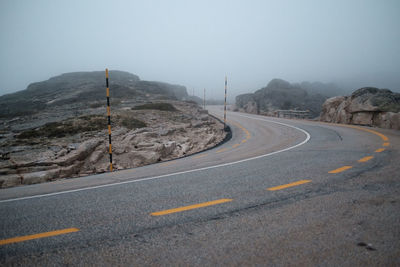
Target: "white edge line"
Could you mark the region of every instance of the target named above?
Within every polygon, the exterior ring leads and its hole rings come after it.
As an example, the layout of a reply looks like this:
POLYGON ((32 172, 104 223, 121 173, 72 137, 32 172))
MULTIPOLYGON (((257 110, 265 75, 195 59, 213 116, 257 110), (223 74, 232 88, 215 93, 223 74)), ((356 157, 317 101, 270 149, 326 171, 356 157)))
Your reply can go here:
POLYGON ((190 170, 173 173, 139 179, 113 183, 76 189, 57 192, 24 197, 2 200, 0 200, 0 203, 3 203, 30 199, 46 197, 76 192, 89 190, 120 185, 145 181, 158 179, 171 176, 201 171, 228 166, 249 161, 269 156, 290 150, 300 146, 308 142, 310 138, 310 134, 306 131, 302 129, 295 126, 284 123, 274 121, 270 120, 242 115, 236 114, 239 116, 246 117, 251 119, 264 121, 282 125, 288 127, 293 128, 302 132, 306 135, 306 139, 299 143, 293 146, 280 150, 269 153, 262 155, 249 158, 237 161, 211 166, 190 170))

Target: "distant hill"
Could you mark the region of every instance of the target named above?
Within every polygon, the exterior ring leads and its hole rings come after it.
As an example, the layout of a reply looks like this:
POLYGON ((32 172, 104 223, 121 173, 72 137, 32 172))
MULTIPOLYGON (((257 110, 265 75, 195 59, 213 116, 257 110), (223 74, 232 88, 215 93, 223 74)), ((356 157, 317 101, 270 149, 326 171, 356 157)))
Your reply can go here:
POLYGON ((271 112, 275 110, 288 110, 292 109, 301 110, 309 110, 312 116, 318 116, 321 110, 322 103, 328 98, 324 95, 318 92, 324 90, 316 90, 316 88, 308 89, 309 84, 305 83, 301 84, 293 84, 281 79, 272 79, 266 87, 259 89, 255 93, 243 94, 236 97, 236 104, 237 108, 241 108, 248 112, 254 113, 267 112, 271 112))
MULTIPOLYGON (((105 99, 106 90, 105 85, 105 75, 104 71, 96 71, 92 72, 80 72, 66 73, 49 79, 45 81, 37 82, 31 84, 24 90, 15 93, 4 95, 0 97, 0 117, 9 117, 30 114, 55 106, 77 103, 86 104, 95 101, 100 101, 105 99)), ((132 98, 145 100, 148 99, 163 99, 180 100, 186 98, 188 95, 185 87, 161 82, 147 81, 143 81, 136 75, 126 72, 114 70, 109 72, 110 82, 110 94, 113 99, 121 99, 132 98)))

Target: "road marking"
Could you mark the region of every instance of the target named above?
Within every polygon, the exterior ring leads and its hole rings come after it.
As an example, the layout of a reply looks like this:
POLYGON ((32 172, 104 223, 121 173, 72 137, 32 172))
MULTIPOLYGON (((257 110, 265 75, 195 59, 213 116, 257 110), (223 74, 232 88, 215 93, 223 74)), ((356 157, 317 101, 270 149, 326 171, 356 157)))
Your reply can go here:
POLYGON ((231 147, 236 148, 241 145, 239 144, 235 144, 231 147))
POLYGON ((170 214, 185 211, 200 208, 210 206, 224 203, 233 201, 233 199, 221 199, 213 201, 207 202, 187 206, 161 211, 151 213, 152 216, 158 216, 170 214))
POLYGON ((170 162, 162 163, 161 166, 168 166, 176 163, 176 161, 168 161, 170 162))
POLYGON ((389 142, 385 142, 384 144, 383 142, 383 146, 387 146, 386 147, 390 145, 390 143, 389 142))
POLYGON ((247 139, 245 139, 240 142, 243 143, 247 142, 247 139))
POLYGON ((221 149, 216 151, 216 153, 220 153, 226 151, 227 149, 228 148, 223 148, 221 149))
POLYGON ((273 191, 279 190, 283 189, 296 186, 299 185, 300 185, 311 182, 311 180, 301 180, 299 181, 283 185, 272 187, 271 187, 266 190, 273 191))
POLYGON ((0 203, 12 202, 16 201, 47 197, 84 191, 103 188, 115 186, 141 182, 155 180, 167 177, 202 171, 229 166, 250 161, 267 157, 284 152, 294 149, 307 143, 311 138, 310 134, 306 131, 298 127, 288 124, 265 119, 262 118, 252 117, 237 114, 237 116, 246 117, 251 119, 264 121, 284 126, 298 130, 305 134, 306 138, 298 144, 276 151, 261 155, 240 160, 201 168, 190 170, 172 173, 157 176, 142 178, 134 180, 130 180, 106 184, 93 186, 82 188, 42 194, 30 196, 22 197, 0 200, 0 203))
POLYGON ((386 149, 384 148, 380 148, 374 151, 378 153, 385 151, 384 150, 386 149))
POLYGON ((372 156, 367 156, 365 157, 364 157, 357 161, 361 163, 363 162, 366 162, 372 159, 374 157, 372 156))
POLYGON ((30 235, 23 236, 11 238, 9 239, 0 240, 0 245, 4 245, 8 244, 21 242, 30 240, 37 239, 54 236, 70 233, 76 232, 80 230, 76 228, 69 228, 67 229, 59 230, 30 235))
POLYGON ((379 132, 369 129, 366 129, 361 127, 350 125, 338 124, 334 124, 336 125, 346 127, 357 129, 364 131, 366 131, 374 134, 379 136, 383 141, 387 141, 389 140, 388 137, 387 137, 379 132))
POLYGON ((193 157, 194 159, 198 159, 206 156, 209 154, 201 154, 203 155, 198 155, 193 157))
POLYGON ((249 131, 245 128, 239 124, 235 122, 232 122, 230 121, 231 124, 235 125, 244 131, 246 135, 246 139, 250 139, 251 137, 251 135, 249 131))
POLYGON ((351 166, 343 166, 343 167, 330 171, 328 172, 330 173, 334 173, 332 174, 336 173, 339 173, 347 170, 353 167, 351 166))

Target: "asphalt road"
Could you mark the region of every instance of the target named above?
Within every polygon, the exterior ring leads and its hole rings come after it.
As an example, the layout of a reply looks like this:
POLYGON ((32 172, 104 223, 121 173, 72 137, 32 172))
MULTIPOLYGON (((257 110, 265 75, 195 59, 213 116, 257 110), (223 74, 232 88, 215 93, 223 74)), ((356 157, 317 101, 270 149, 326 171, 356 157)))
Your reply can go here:
MULTIPOLYGON (((131 266, 154 265, 168 266, 173 265, 319 265, 352 266, 357 265, 400 266, 400 132, 366 127, 352 127, 301 120, 288 120, 228 112, 228 122, 233 131, 233 138, 222 146, 186 158, 139 168, 42 184, 0 190, 0 265, 127 265, 131 266)), ((217 107, 210 107, 211 112, 221 117, 223 111, 217 107)))

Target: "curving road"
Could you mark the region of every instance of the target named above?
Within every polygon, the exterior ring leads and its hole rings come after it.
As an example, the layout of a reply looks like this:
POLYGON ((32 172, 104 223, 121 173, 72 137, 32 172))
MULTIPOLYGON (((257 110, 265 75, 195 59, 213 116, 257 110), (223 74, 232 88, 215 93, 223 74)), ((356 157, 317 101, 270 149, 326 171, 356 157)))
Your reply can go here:
MULTIPOLYGON (((310 121, 281 119, 229 112, 228 122, 233 131, 232 139, 217 148, 185 158, 134 169, 42 184, 0 190, 0 265, 223 265, 400 265, 400 131, 330 124, 310 121)), ((210 107, 210 113, 222 115, 221 107, 210 107)))

